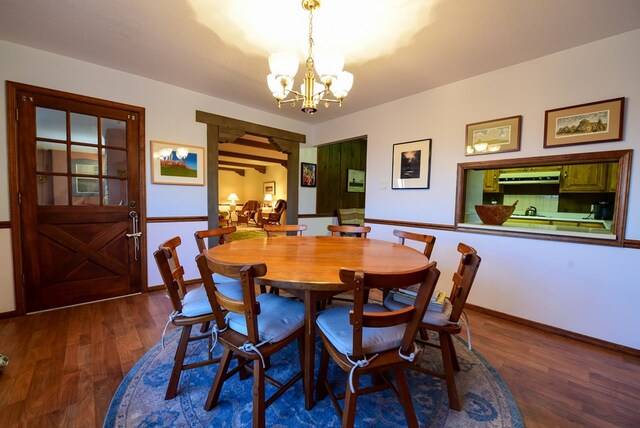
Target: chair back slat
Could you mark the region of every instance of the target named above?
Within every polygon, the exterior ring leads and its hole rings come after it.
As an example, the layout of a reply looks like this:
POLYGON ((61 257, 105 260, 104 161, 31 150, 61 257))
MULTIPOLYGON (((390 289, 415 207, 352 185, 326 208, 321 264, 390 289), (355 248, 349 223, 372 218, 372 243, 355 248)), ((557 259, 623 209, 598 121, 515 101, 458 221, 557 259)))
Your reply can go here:
POLYGON ((208 296, 215 315, 219 330, 227 327, 223 314, 223 308, 230 312, 239 313, 245 315, 247 330, 247 338, 254 344, 259 343, 258 324, 257 317, 260 313, 260 306, 256 299, 255 278, 266 275, 266 265, 262 263, 250 264, 239 264, 223 263, 207 259, 203 253, 195 257, 208 296), (239 278, 242 283, 243 300, 237 300, 224 295, 218 291, 213 280, 214 273, 233 278, 239 278))
MULTIPOLYGON (((158 249, 166 251, 166 259, 173 277, 173 272, 180 268, 181 264, 178 255, 177 247, 181 244, 181 239, 178 235, 158 245, 158 249)), ((187 292, 186 286, 184 282, 184 270, 181 275, 174 277, 174 278, 177 283, 177 292, 181 301, 183 299, 187 292)), ((166 288, 166 281, 165 286, 166 288)))
POLYGON ((410 352, 416 334, 440 274, 434 261, 426 267, 409 271, 390 273, 362 272, 344 268, 340 270, 340 277, 341 281, 352 288, 354 293, 354 304, 353 309, 350 313, 350 322, 353 327, 353 358, 359 359, 363 356, 362 347, 362 329, 366 327, 387 327, 404 323, 408 324, 402 343, 403 352, 410 352), (367 302, 368 293, 370 289, 407 288, 419 283, 418 292, 414 305, 397 310, 381 313, 364 313, 364 306, 367 302))
POLYGON ((431 259, 431 255, 436 241, 436 237, 432 235, 427 235, 411 232, 396 229, 392 233, 399 238, 399 243, 403 245, 405 244, 405 240, 407 239, 425 243, 423 254, 429 259, 431 259))
POLYGON ((452 306, 452 311, 448 321, 454 322, 458 322, 463 311, 472 286, 474 282, 481 260, 474 249, 465 245, 464 247, 458 247, 458 250, 469 251, 461 255, 459 270, 454 274, 452 294, 450 295, 450 299, 452 306))
POLYGON ((328 231, 330 231, 332 236, 345 236, 342 234, 356 234, 355 236, 362 238, 366 238, 368 233, 372 231, 370 226, 356 226, 328 225, 327 227, 328 231))
POLYGON ((221 245, 226 243, 231 242, 231 234, 237 230, 236 226, 230 226, 224 227, 197 231, 194 233, 194 237, 200 254, 208 249, 204 239, 211 238, 217 238, 217 240, 209 239, 210 247, 215 246, 211 243, 215 243, 215 245, 221 245))
POLYGON ((274 237, 278 233, 291 233, 295 232, 296 236, 302 236, 302 232, 307 230, 307 225, 303 224, 284 225, 280 224, 265 224, 264 229, 267 233, 267 237, 274 237))
POLYGON ((182 304, 181 302, 182 298, 179 292, 179 286, 177 281, 174 277, 172 270, 169 263, 169 258, 171 254, 170 250, 166 248, 162 248, 154 251, 154 258, 166 290, 174 311, 182 312, 182 304))

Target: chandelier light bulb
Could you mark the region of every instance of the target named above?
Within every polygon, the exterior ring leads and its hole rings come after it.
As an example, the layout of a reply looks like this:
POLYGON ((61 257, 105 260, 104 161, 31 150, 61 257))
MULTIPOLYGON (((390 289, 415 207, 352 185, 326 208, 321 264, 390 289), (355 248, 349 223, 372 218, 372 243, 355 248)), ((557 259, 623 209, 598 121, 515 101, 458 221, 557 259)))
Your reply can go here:
POLYGON ((184 147, 180 147, 176 149, 176 156, 179 160, 183 160, 188 156, 189 152, 188 148, 184 147))
POLYGON ((171 157, 173 150, 172 148, 163 148, 158 151, 159 158, 164 161, 168 160, 171 157))

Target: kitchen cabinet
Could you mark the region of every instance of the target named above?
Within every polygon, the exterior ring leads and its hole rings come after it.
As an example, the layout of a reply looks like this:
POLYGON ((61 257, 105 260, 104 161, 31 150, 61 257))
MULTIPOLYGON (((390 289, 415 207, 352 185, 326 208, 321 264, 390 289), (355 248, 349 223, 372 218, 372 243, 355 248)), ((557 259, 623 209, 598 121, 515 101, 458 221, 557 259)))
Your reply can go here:
POLYGON ((619 171, 618 163, 609 163, 608 168, 608 180, 606 192, 617 192, 618 182, 618 169, 619 171))
POLYGON ((560 192, 572 192, 576 193, 583 192, 604 192, 608 187, 608 163, 594 163, 592 164, 574 164, 562 166, 559 189, 560 192))
POLYGON ((483 191, 486 193, 500 193, 500 185, 498 184, 499 170, 495 169, 490 170, 485 170, 484 172, 483 191))

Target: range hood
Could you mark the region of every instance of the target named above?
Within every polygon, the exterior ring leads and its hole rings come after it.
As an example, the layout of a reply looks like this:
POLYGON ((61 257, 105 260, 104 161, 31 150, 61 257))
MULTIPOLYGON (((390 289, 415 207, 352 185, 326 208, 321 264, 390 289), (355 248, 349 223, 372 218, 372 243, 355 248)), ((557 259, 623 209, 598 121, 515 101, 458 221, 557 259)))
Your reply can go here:
POLYGON ((560 171, 532 171, 530 172, 517 172, 501 173, 498 178, 498 183, 505 185, 534 184, 559 184, 560 171))

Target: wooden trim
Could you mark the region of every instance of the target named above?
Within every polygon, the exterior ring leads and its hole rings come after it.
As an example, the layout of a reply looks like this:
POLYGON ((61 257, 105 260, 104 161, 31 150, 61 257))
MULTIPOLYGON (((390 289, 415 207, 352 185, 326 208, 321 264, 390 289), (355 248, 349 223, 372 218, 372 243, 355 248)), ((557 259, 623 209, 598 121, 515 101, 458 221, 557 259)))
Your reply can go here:
POLYGON ((640 350, 610 342, 573 332, 544 324, 507 314, 497 311, 474 305, 467 303, 465 308, 492 316, 532 328, 582 342, 605 349, 625 354, 636 358, 640 358, 640 350))
POLYGON ((0 221, 0 229, 10 229, 11 227, 11 221, 0 221))
POLYGON ((623 242, 623 247, 628 248, 640 249, 640 240, 626 240, 626 238, 623 242))
POLYGON ((316 214, 298 214, 298 218, 323 218, 336 217, 336 215, 325 213, 318 213, 316 214))
POLYGON ((162 223, 195 222, 208 221, 208 216, 178 216, 172 217, 166 216, 168 217, 147 217, 147 223, 162 223))
POLYGON ((457 231, 453 225, 437 224, 416 222, 402 221, 393 220, 377 219, 365 218, 365 223, 378 224, 397 226, 410 227, 440 230, 453 231, 457 231))
MULTIPOLYGON (((241 130, 245 133, 269 138, 273 137, 293 141, 299 143, 306 143, 306 135, 292 132, 244 121, 214 114, 196 110, 196 122, 217 126, 221 128, 227 128, 241 130)), ((216 134, 215 142, 219 141, 216 134)))

